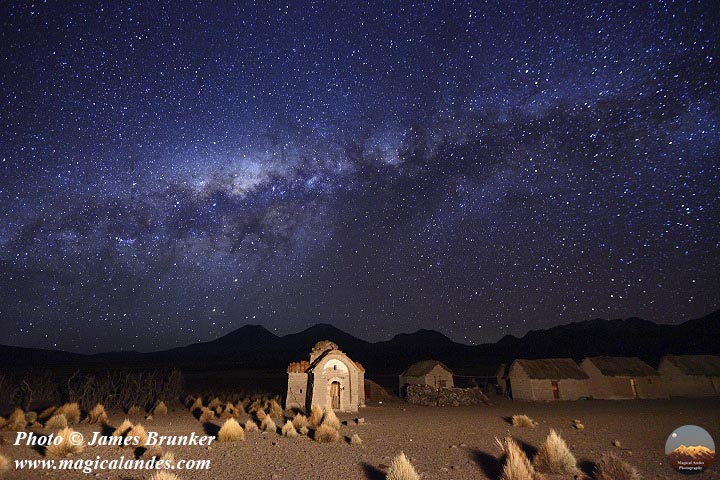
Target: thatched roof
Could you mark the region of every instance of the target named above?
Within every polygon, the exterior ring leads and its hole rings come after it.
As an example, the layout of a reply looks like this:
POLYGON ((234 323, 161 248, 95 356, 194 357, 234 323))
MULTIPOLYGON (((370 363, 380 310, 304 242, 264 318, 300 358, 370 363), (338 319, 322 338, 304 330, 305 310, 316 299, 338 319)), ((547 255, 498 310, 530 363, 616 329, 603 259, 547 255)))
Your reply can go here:
POLYGON ((599 357, 591 357, 586 359, 598 368, 603 376, 618 377, 632 377, 655 376, 659 375, 657 371, 641 360, 636 357, 615 357, 601 356, 599 357))
POLYGON ((575 361, 569 358, 562 358, 558 359, 544 359, 534 360, 518 359, 514 361, 512 366, 518 366, 523 369, 530 379, 547 379, 551 380, 570 379, 588 379, 587 374, 579 367, 575 361))
POLYGON ((423 361, 417 362, 408 367, 401 375, 404 376, 410 376, 414 377, 421 376, 428 374, 431 370, 437 366, 439 366, 448 372, 452 375, 452 371, 446 366, 441 362, 434 360, 427 360, 423 361))
POLYGON ((720 356, 702 355, 669 355, 663 358, 672 363, 682 371, 685 375, 702 376, 720 376, 720 356))

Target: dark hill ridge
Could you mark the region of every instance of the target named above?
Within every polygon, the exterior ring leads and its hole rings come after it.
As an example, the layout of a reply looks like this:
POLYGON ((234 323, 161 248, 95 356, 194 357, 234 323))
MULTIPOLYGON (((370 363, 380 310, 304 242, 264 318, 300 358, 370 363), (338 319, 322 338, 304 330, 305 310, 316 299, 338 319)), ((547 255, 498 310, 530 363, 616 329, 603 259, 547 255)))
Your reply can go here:
POLYGON ((307 359, 310 350, 317 341, 328 339, 334 341, 353 359, 362 363, 370 375, 397 374, 413 362, 432 358, 442 361, 458 374, 477 375, 493 375, 498 364, 518 358, 540 358, 571 357, 576 359, 598 355, 639 356, 653 364, 664 354, 720 354, 720 310, 703 317, 677 325, 660 325, 637 318, 576 322, 543 330, 531 331, 522 337, 505 336, 497 343, 472 346, 457 343, 438 332, 424 329, 408 334, 398 334, 390 340, 372 343, 357 338, 329 324, 317 324, 300 332, 279 337, 260 325, 246 325, 215 340, 153 353, 119 352, 85 355, 56 351, 0 346, 0 362, 7 369, 29 368, 42 366, 95 367, 106 366, 123 367, 176 366, 188 369, 224 368, 278 370, 284 372, 288 362, 307 359))

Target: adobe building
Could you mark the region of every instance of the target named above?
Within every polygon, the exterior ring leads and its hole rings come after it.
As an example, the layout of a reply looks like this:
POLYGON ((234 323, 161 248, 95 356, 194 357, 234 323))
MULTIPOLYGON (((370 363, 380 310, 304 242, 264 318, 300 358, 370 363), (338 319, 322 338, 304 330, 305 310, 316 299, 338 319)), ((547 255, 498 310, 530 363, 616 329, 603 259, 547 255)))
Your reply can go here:
POLYGON ((720 395, 720 356, 704 355, 667 355, 661 359, 658 370, 670 396, 685 397, 703 397, 720 395))
POLYGON ((286 400, 286 408, 302 408, 309 412, 312 405, 317 405, 323 408, 331 407, 334 411, 349 412, 357 412, 358 408, 365 405, 364 378, 365 369, 359 364, 353 361, 332 342, 325 340, 316 343, 310 354, 310 360, 292 363, 288 366, 288 388, 286 400))
POLYGON ((580 363, 580 367, 589 376, 588 385, 590 396, 597 399, 656 399, 669 397, 663 381, 658 372, 649 365, 636 357, 618 357, 601 356, 586 358, 580 363))
POLYGON ((533 360, 517 359, 511 364, 508 374, 510 391, 514 400, 539 400, 543 401, 566 400, 576 400, 589 397, 588 382, 588 375, 570 358, 533 360))
POLYGON ((410 365, 399 377, 399 390, 402 395, 407 385, 428 385, 437 388, 450 388, 454 386, 453 373, 449 368, 439 361, 433 360, 425 360, 410 365))

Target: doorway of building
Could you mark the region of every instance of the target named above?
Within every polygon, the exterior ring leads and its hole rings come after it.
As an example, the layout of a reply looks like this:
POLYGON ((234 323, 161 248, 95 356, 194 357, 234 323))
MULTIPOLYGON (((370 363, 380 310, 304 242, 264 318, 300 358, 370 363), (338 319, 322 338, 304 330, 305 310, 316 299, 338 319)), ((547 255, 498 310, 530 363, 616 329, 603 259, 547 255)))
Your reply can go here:
POLYGON ((340 383, 337 381, 332 381, 330 390, 331 400, 331 408, 335 410, 340 410, 340 383))
POLYGON ((633 398, 636 399, 638 398, 638 394, 636 380, 634 379, 630 379, 630 384, 632 391, 633 398))
POLYGON ((557 400, 558 399, 560 399, 559 384, 557 381, 552 381, 552 384, 553 398, 557 400))

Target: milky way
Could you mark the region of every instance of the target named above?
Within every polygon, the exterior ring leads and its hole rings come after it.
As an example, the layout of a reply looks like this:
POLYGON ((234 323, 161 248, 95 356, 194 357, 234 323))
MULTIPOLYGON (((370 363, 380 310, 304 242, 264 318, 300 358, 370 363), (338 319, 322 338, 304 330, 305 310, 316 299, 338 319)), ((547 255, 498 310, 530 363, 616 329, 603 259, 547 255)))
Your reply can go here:
POLYGON ((476 343, 578 320, 635 316, 673 324, 720 308, 720 76, 718 48, 720 17, 716 2, 655 2, 641 6, 593 5, 588 2, 445 2, 381 4, 308 2, 232 5, 210 2, 2 3, 0 46, 0 343, 87 352, 123 349, 154 350, 215 338, 245 324, 260 324, 282 335, 324 321, 370 341, 421 328, 432 328, 464 343, 476 343))

